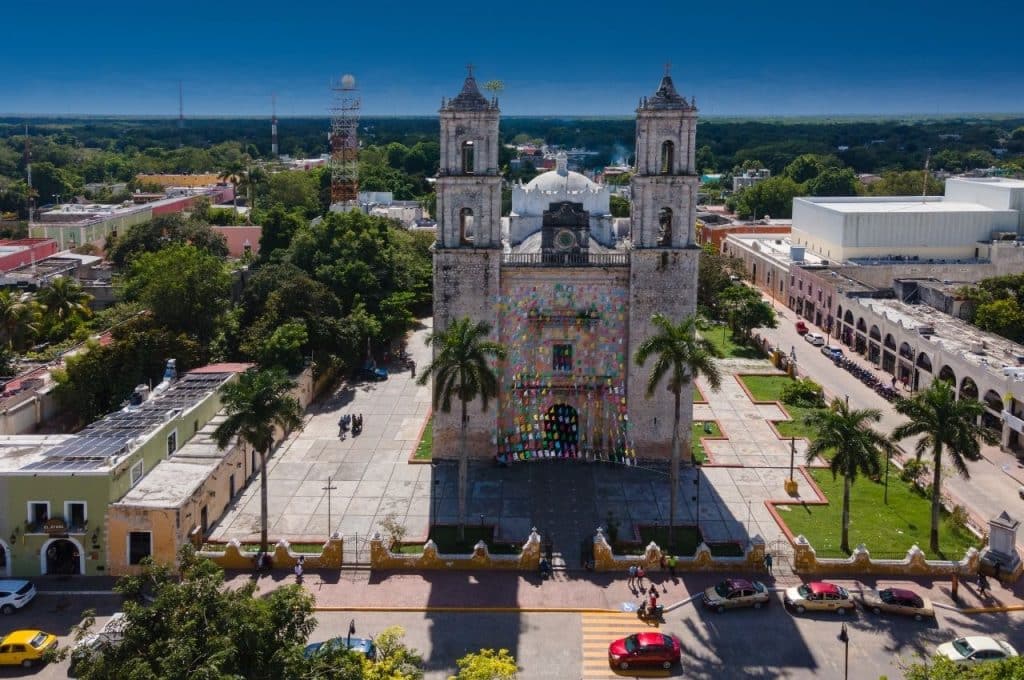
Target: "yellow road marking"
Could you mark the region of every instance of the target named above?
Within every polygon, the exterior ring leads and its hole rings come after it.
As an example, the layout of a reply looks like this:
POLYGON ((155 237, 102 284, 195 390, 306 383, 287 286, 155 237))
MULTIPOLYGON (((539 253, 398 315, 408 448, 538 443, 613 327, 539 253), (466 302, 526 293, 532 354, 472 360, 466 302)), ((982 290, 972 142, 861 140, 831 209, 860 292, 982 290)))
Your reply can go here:
POLYGON ((669 672, 662 669, 650 669, 619 671, 610 666, 608 658, 608 646, 613 640, 625 637, 638 632, 658 630, 658 626, 646 624, 638 619, 635 613, 605 612, 582 612, 581 617, 582 644, 581 642, 582 660, 581 677, 585 680, 621 680, 625 678, 650 677, 668 677, 669 672))

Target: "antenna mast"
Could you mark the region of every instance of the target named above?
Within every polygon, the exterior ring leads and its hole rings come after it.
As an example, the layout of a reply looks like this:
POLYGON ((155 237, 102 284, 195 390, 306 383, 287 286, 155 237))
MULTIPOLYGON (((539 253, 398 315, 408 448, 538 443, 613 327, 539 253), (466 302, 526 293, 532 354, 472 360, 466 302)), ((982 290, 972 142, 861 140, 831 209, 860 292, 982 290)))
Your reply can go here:
POLYGON ((179 111, 178 128, 183 130, 185 122, 184 120, 183 105, 183 84, 181 80, 179 80, 179 111))
POLYGON ((930 146, 927 150, 922 182, 922 200, 924 203, 927 193, 927 181, 929 176, 930 155, 931 150, 930 146))
POLYGON ((331 130, 329 136, 331 154, 330 158, 331 178, 331 204, 342 203, 355 204, 358 194, 358 159, 359 145, 357 133, 361 106, 361 100, 354 76, 347 74, 331 86, 333 97, 331 108, 331 130))
POLYGON ((28 215, 28 220, 31 224, 33 217, 33 192, 31 162, 31 155, 30 140, 27 121, 24 126, 25 130, 25 137, 24 160, 26 171, 26 178, 28 189, 26 199, 26 207, 28 215))
POLYGON ((271 155, 273 159, 277 159, 279 151, 278 142, 278 123, 276 115, 276 94, 272 94, 272 136, 271 155))

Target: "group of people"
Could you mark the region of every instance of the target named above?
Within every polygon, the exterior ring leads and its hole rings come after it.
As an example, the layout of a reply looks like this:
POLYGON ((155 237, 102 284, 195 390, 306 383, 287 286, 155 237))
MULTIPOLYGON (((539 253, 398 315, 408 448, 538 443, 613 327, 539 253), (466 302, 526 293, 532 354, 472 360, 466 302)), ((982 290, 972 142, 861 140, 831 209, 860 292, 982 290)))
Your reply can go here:
POLYGON ((353 435, 357 435, 361 432, 363 425, 363 415, 359 414, 354 416, 349 414, 343 414, 339 420, 339 428, 342 434, 348 430, 351 423, 353 435))

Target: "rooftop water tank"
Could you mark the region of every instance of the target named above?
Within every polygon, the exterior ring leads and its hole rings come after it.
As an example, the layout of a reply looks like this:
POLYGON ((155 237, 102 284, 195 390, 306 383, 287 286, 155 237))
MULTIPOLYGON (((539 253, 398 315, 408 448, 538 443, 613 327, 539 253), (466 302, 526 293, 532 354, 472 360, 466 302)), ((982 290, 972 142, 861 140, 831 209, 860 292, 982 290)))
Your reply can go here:
POLYGON ((791 261, 796 262, 803 262, 805 255, 805 246, 791 245, 790 248, 790 257, 791 261))

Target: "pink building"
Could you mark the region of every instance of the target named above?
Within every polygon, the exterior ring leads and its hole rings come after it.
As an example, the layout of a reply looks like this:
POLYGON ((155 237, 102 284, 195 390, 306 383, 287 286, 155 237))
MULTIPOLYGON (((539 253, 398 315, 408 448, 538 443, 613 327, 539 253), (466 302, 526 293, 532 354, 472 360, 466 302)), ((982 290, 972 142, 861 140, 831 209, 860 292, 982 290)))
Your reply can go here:
POLYGON ((14 240, 0 240, 0 272, 7 272, 22 266, 31 264, 58 252, 58 245, 56 240, 51 238, 27 238, 14 240))
POLYGON ((212 228, 215 232, 225 235, 230 257, 241 258, 249 251, 253 255, 258 255, 262 230, 261 226, 213 226, 212 228))

